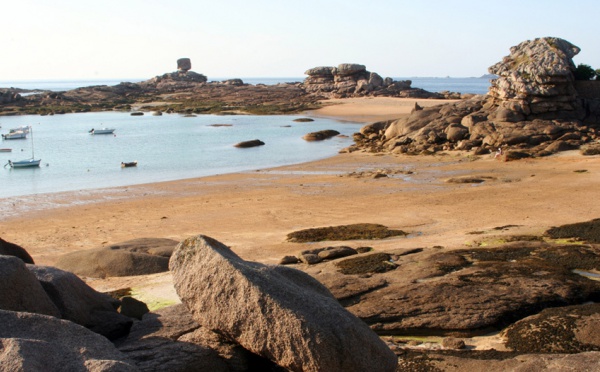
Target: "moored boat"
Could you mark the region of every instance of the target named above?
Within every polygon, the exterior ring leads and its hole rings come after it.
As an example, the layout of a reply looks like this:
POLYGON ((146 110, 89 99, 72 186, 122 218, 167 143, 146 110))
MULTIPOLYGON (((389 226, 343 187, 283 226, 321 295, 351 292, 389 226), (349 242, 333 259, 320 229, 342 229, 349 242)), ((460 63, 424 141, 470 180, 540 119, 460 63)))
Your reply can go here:
POLYGON ((121 162, 121 166, 122 168, 131 167, 136 167, 137 165, 137 161, 134 161, 130 162, 121 162))
POLYGON ((22 131, 12 131, 7 134, 2 134, 2 138, 6 140, 22 139, 26 139, 28 134, 22 131))
MULTIPOLYGON (((29 159, 14 161, 8 160, 8 162, 5 166, 6 168, 6 165, 10 165, 11 168, 22 168, 39 167, 40 165, 41 159, 35 159, 34 154, 33 137, 33 133, 31 130, 31 143, 32 147, 31 149, 32 153, 32 157, 29 159)), ((30 129, 28 127, 28 133, 30 129)))
POLYGON ((93 135, 102 134, 114 134, 112 133, 116 130, 113 128, 107 128, 95 129, 93 128, 88 132, 93 135))
POLYGON ((18 168, 35 167, 39 167, 41 160, 42 159, 35 159, 31 158, 33 159, 29 159, 17 161, 8 161, 8 166, 9 164, 11 168, 18 168))
POLYGON ((12 149, 10 148, 0 148, 0 152, 12 152, 12 149))

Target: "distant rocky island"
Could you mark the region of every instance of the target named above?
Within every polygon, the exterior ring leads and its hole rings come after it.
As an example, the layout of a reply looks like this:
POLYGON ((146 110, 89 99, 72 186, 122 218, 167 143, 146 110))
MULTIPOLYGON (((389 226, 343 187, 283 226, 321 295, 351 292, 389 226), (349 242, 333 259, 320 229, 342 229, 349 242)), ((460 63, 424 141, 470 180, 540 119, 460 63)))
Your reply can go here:
POLYGON ((336 67, 316 67, 304 72, 308 76, 304 82, 295 82, 274 85, 246 84, 240 79, 232 79, 209 83, 207 76, 191 71, 191 62, 189 58, 180 58, 177 62, 177 71, 163 74, 139 83, 124 82, 113 86, 104 85, 84 87, 62 92, 44 91, 34 91, 35 94, 22 95, 31 91, 17 88, 0 88, 0 115, 46 115, 114 110, 128 111, 133 110, 188 114, 290 114, 318 108, 321 100, 332 98, 379 96, 425 98, 461 98, 460 93, 435 93, 411 87, 411 81, 396 81, 391 78, 383 78, 376 73, 367 71, 365 65, 355 64, 341 64, 336 67))

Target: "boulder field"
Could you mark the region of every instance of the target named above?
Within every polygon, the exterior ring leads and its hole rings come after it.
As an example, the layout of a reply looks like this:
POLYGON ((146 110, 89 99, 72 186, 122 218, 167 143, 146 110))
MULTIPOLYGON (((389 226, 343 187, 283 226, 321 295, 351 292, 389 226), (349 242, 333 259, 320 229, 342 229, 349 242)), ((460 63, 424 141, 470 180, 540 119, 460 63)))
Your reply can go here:
MULTIPOLYGON (((538 370, 600 364, 600 343, 594 333, 599 317, 600 284, 592 278, 600 269, 600 249, 597 236, 600 219, 550 228, 542 236, 505 234, 514 226, 506 225, 493 230, 506 233, 500 236, 473 231, 474 243, 463 249, 446 250, 439 246, 377 252, 364 245, 363 235, 377 227, 378 234, 370 239, 405 239, 405 232, 388 230, 383 225, 361 224, 299 231, 288 236, 301 246, 331 235, 347 241, 345 246, 301 251, 300 258, 285 265, 268 265, 243 260, 224 244, 205 235, 193 236, 179 243, 169 256, 169 268, 181 304, 134 316, 123 310, 128 298, 116 299, 94 290, 74 274, 52 267, 27 264, 16 256, 0 255, 0 317, 6 320, 0 323, 0 368, 26 369, 45 364, 55 366, 64 357, 74 370, 106 371, 205 370, 230 371, 265 370, 277 371, 456 370, 487 368, 492 371, 507 369, 538 370), (500 350, 469 351, 463 339, 500 331, 504 344, 500 350), (413 337, 443 337, 438 346, 416 341, 413 337), (306 260, 307 255, 318 256, 318 260, 306 260), (55 335, 61 335, 62 342, 55 342, 55 335), (85 350, 74 345, 85 345, 85 350)), ((152 238, 114 245, 133 249, 136 243, 147 246, 152 238)))

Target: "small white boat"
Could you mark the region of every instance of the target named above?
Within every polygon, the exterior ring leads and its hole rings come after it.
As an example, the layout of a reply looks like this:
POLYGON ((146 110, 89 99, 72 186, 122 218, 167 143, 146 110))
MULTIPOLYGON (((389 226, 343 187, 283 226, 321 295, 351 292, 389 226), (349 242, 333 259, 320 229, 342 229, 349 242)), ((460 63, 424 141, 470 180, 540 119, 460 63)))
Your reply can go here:
POLYGON ((2 134, 2 138, 6 140, 22 139, 26 139, 28 134, 22 131, 12 131, 7 134, 2 134))
POLYGON ((93 135, 104 134, 114 134, 112 133, 116 130, 113 128, 107 128, 95 129, 93 128, 88 132, 93 135))
POLYGON ((41 160, 42 159, 25 159, 27 160, 13 161, 15 162, 8 160, 8 166, 9 164, 11 168, 16 168, 35 167, 39 167, 41 160))

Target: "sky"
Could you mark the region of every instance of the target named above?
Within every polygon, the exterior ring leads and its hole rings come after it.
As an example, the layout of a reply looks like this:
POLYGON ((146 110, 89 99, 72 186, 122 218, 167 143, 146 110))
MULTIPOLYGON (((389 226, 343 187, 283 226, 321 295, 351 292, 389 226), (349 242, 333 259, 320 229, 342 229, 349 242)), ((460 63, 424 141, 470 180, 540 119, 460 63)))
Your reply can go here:
POLYGON ((0 82, 26 80, 133 79, 145 80, 177 69, 177 58, 191 58, 192 71, 206 75, 210 79, 218 77, 238 78, 251 77, 303 77, 306 70, 319 66, 336 66, 342 63, 358 63, 384 77, 477 77, 488 73, 487 69, 510 53, 509 48, 523 41, 546 36, 561 37, 582 49, 573 61, 600 68, 600 23, 598 17, 600 6, 597 0, 577 0, 569 2, 553 0, 504 0, 500 1, 420 0, 177 0, 21 0, 4 3, 0 15, 0 82))

